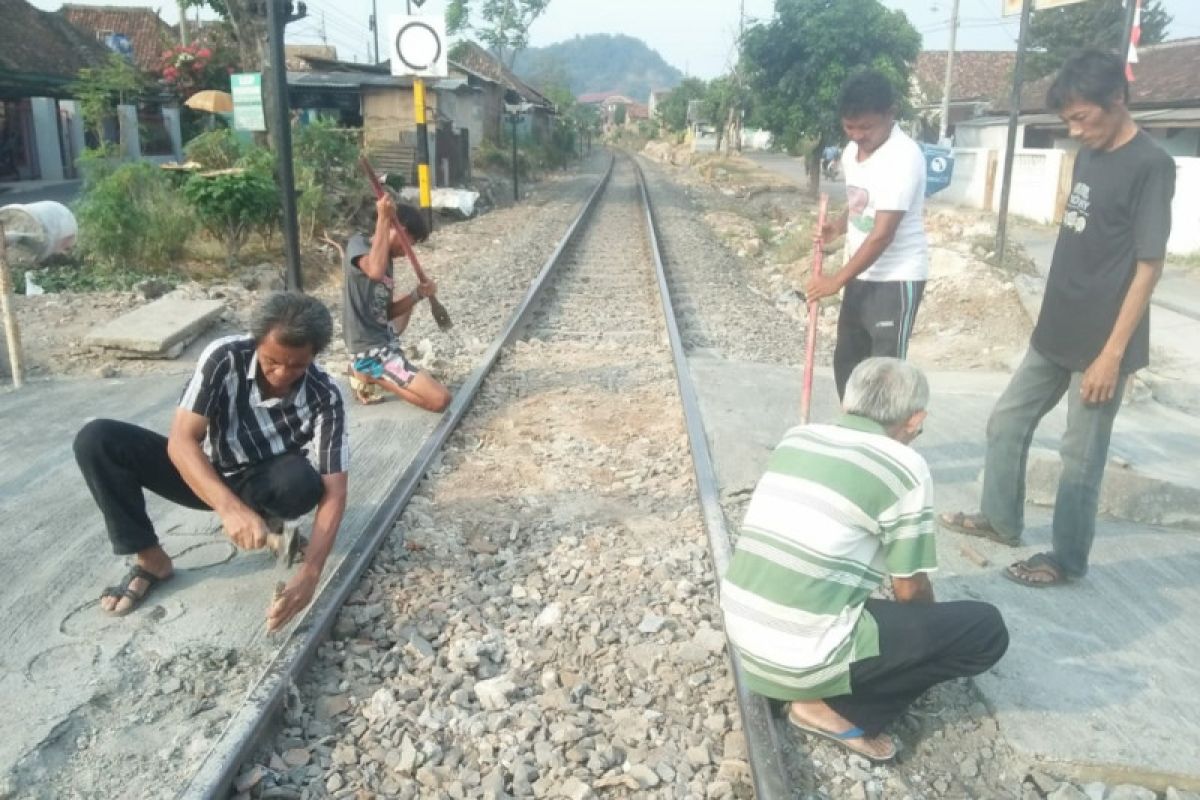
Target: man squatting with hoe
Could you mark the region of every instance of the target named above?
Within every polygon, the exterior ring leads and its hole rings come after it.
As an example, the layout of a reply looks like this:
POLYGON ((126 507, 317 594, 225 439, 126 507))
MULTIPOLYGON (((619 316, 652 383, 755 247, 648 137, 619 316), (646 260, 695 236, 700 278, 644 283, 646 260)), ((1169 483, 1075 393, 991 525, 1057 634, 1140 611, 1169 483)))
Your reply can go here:
POLYGON ((267 608, 268 629, 278 630, 311 602, 343 517, 347 495, 348 443, 345 404, 337 384, 313 361, 332 337, 332 317, 317 299, 294 293, 277 293, 267 298, 254 312, 250 336, 230 336, 212 342, 204 351, 180 401, 167 437, 131 424, 107 419, 92 420, 79 431, 73 444, 77 462, 104 519, 115 555, 135 555, 135 564, 120 585, 103 591, 99 606, 118 617, 135 609, 157 585, 173 576, 173 562, 159 542, 146 510, 145 489, 187 508, 216 510, 228 536, 239 549, 254 550, 268 546, 268 533, 316 508, 314 523, 302 566, 267 608), (311 446, 315 469, 304 451, 311 446))
POLYGON ((344 258, 344 295, 343 332, 347 350, 351 355, 351 386, 358 401, 367 405, 381 400, 375 387, 382 388, 419 407, 434 412, 442 412, 451 402, 450 392, 441 383, 409 362, 401 348, 398 336, 407 326, 414 308, 421 300, 436 296, 437 288, 433 281, 421 283, 409 293, 395 300, 392 260, 405 256, 398 232, 392 227, 392 219, 398 212, 400 221, 414 243, 424 241, 430 232, 419 210, 405 204, 397 206, 387 193, 377 201, 375 233, 370 240, 358 233, 349 239, 344 258))
POLYGON ((1070 136, 1082 145, 1075 162, 1071 192, 1056 243, 1041 310, 1027 353, 995 406, 987 425, 987 444, 981 513, 942 514, 940 522, 952 530, 1016 547, 1022 534, 1027 456, 1033 435, 1042 418, 1067 396, 1067 428, 1061 443, 1062 470, 1053 513, 1051 550, 1011 564, 1002 575, 1031 588, 1060 585, 1082 577, 1087 571, 1110 436, 1128 376, 1149 363, 1149 301, 1163 268, 1171 226, 1171 205, 1177 171, 1173 160, 1134 122, 1128 109, 1128 85, 1120 57, 1091 50, 1067 60, 1048 91, 1046 104, 1065 121, 1070 136))

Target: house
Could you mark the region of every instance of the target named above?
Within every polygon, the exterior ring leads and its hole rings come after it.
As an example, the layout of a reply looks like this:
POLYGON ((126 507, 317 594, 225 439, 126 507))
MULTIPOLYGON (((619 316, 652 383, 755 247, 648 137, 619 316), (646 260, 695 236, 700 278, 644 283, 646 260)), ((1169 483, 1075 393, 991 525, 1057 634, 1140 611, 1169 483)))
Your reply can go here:
POLYGON ((156 11, 148 7, 122 6, 100 6, 73 4, 64 4, 58 12, 72 25, 109 49, 127 56, 138 69, 147 73, 157 73, 163 51, 175 44, 177 40, 174 30, 159 17, 156 11))
MULTIPOLYGON (((518 128, 518 136, 530 136, 537 141, 542 141, 548 136, 556 111, 553 102, 522 80, 498 59, 474 41, 464 41, 457 45, 451 53, 453 63, 462 70, 479 79, 488 81, 501 89, 504 96, 504 105, 521 105, 524 119, 518 128)), ((502 121, 498 113, 496 121, 502 121)))
POLYGON ((671 89, 658 89, 650 92, 647 104, 647 113, 650 120, 656 120, 658 107, 671 93, 671 89))
MULTIPOLYGON (((953 136, 956 125, 960 122, 989 114, 1011 91, 1012 73, 1016 58, 1016 51, 998 51, 956 50, 953 59, 949 115, 948 135, 953 136)), ((947 51, 921 51, 912 73, 910 99, 916 115, 922 124, 921 138, 935 142, 940 128, 947 58, 947 51)))
POLYGON ((71 99, 71 86, 80 69, 101 64, 109 52, 106 48, 72 26, 59 14, 38 10, 24 0, 0 0, 0 81, 0 180, 58 180, 73 176, 74 159, 84 150, 84 132, 79 105, 71 99))

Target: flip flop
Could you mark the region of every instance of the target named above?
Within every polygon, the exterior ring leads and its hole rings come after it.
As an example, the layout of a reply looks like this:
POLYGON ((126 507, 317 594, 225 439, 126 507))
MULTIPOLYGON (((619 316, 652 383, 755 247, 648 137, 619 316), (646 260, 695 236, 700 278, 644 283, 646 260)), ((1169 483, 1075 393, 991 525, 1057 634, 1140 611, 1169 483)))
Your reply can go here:
POLYGON ((382 403, 385 398, 381 389, 376 384, 359 379, 351 367, 348 371, 349 381, 354 398, 359 404, 368 406, 382 403))
POLYGON ((1065 585, 1071 582, 1061 569, 1048 553, 1039 553, 1027 559, 1016 562, 1004 569, 1001 574, 1008 579, 1023 586, 1034 588, 1046 588, 1065 585), (1049 580, 1033 580, 1034 575, 1048 576, 1049 580))
POLYGON ((876 754, 856 744, 852 740, 864 738, 867 734, 860 728, 855 726, 839 733, 828 731, 800 723, 789 708, 788 715, 788 720, 791 725, 805 733, 821 737, 833 742, 865 758, 874 763, 881 763, 893 760, 896 755, 896 748, 893 741, 887 754, 882 756, 876 754))
POLYGON ((135 564, 126 575, 120 585, 106 588, 101 592, 101 597, 129 598, 132 604, 127 608, 119 611, 105 611, 111 616, 125 616, 139 607, 144 600, 157 585, 170 579, 171 575, 160 577, 135 564), (146 588, 140 593, 136 592, 129 587, 135 579, 143 579, 147 584, 146 588))
POLYGON ((937 515, 938 522, 942 527, 960 534, 980 538, 1009 547, 1016 547, 1020 545, 1019 539, 1014 539, 1004 536, 995 530, 987 519, 981 514, 969 514, 965 512, 948 512, 937 515))

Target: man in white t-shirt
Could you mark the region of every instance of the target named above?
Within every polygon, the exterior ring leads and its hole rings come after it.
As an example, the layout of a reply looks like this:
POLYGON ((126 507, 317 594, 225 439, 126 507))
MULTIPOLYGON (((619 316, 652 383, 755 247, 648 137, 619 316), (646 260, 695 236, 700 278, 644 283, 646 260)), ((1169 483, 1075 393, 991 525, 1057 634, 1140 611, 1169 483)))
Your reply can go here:
POLYGON ((825 242, 846 234, 848 258, 840 270, 808 279, 806 297, 816 301, 845 289, 840 312, 834 360, 835 381, 840 399, 853 368, 867 357, 884 356, 905 359, 908 342, 928 274, 928 256, 923 217, 926 177, 924 156, 919 146, 895 124, 896 94, 885 75, 868 69, 849 77, 842 89, 838 110, 849 141, 841 158, 847 193, 847 213, 826 224, 820 233, 825 242))

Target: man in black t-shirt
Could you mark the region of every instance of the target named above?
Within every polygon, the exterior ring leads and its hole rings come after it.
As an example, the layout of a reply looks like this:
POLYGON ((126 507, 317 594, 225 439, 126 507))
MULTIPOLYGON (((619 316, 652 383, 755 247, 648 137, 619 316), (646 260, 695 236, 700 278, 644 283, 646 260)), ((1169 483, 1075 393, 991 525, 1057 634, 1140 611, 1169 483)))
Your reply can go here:
POLYGON ((396 206, 390 196, 386 195, 377 201, 376 229, 371 239, 357 234, 349 239, 344 257, 343 333, 347 349, 351 356, 351 384, 357 401, 369 404, 377 398, 370 389, 378 387, 424 409, 436 412, 444 410, 451 401, 450 392, 438 381, 409 362, 400 345, 398 335, 407 325, 413 309, 420 301, 436 294, 437 286, 431 281, 420 284, 409 293, 397 298, 393 296, 393 259, 403 257, 404 252, 397 233, 391 228, 391 219, 398 212, 402 224, 415 243, 428 237, 428 229, 420 212, 408 205, 396 206))
POLYGON ((1068 399, 1068 423, 1060 448, 1063 466, 1054 509, 1052 550, 1012 564, 1002 574, 1023 585, 1041 587, 1066 583, 1086 574, 1110 435, 1128 376, 1149 363, 1149 300, 1162 271, 1170 231, 1176 167, 1174 161, 1136 126, 1127 108, 1128 86, 1119 57, 1089 50, 1067 61, 1047 93, 1047 105, 1065 121, 1070 135, 1082 145, 1075 162, 1071 192, 1058 235, 1041 310, 1027 354, 994 409, 987 426, 988 441, 981 514, 947 513, 940 518, 944 527, 1010 545, 1018 545, 1022 530, 1027 452, 1039 421, 1066 395, 1068 399))

